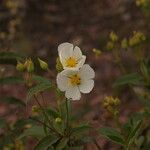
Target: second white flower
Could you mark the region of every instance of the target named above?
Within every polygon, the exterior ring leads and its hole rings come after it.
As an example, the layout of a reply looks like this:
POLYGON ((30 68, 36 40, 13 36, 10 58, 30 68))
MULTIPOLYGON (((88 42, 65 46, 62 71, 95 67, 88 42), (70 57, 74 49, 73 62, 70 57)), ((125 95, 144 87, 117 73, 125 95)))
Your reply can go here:
POLYGON ((95 77, 95 73, 94 71, 89 65, 85 64, 78 70, 65 70, 58 74, 57 77, 57 83, 58 87, 60 90, 65 92, 65 97, 69 99, 75 100, 79 100, 81 97, 81 93, 88 93, 92 90, 94 86, 94 82, 93 78, 95 77))

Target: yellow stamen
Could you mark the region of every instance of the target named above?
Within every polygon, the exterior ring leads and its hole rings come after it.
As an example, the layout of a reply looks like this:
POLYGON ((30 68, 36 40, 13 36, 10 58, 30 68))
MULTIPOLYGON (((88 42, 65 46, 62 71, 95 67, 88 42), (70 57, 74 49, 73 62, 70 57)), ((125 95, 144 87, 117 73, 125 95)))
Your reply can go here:
POLYGON ((73 86, 80 85, 81 81, 81 79, 79 75, 75 74, 76 75, 72 75, 70 78, 70 82, 73 86))
POLYGON ((75 58, 70 57, 70 59, 69 57, 66 61, 66 66, 69 67, 75 67, 77 64, 77 62, 75 58))

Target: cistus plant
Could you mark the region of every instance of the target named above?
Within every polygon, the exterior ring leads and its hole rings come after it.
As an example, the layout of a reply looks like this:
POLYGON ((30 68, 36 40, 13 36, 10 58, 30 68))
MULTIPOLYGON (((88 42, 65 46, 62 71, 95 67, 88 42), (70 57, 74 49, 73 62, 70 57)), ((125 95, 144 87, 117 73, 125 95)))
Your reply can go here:
MULTIPOLYGON (((2 150, 24 150, 29 137, 31 137, 37 141, 34 150, 80 150, 87 148, 87 143, 94 143, 99 150, 103 148, 97 141, 97 136, 103 136, 119 145, 120 149, 129 150, 135 150, 139 149, 148 150, 149 146, 149 126, 150 106, 149 99, 150 75, 149 58, 146 57, 141 49, 143 43, 145 42, 146 38, 142 32, 134 32, 130 37, 121 39, 119 37, 115 32, 110 32, 109 39, 106 47, 108 52, 112 53, 114 57, 113 61, 117 64, 121 71, 121 76, 113 83, 113 87, 123 89, 123 87, 128 87, 129 91, 136 96, 143 105, 143 106, 140 112, 136 112, 125 122, 120 121, 121 114, 120 107, 122 104, 121 99, 115 96, 107 96, 103 99, 100 107, 104 109, 114 122, 114 125, 95 128, 89 121, 84 121, 78 120, 72 112, 73 104, 72 102, 81 99, 82 94, 90 93, 94 86, 95 71, 87 64, 85 64, 86 58, 82 53, 79 47, 69 43, 63 43, 58 46, 58 56, 56 59, 56 71, 50 69, 48 63, 40 58, 35 59, 31 58, 26 58, 15 53, 11 52, 1 52, 0 57, 1 63, 10 63, 16 65, 16 69, 21 77, 12 76, 6 77, 1 72, 0 85, 11 84, 24 84, 27 89, 27 95, 25 103, 19 99, 11 96, 4 98, 3 103, 14 104, 22 110, 27 107, 31 100, 36 102, 32 107, 30 117, 24 118, 18 114, 18 120, 11 124, 4 119, 0 119, 0 127, 2 130, 0 144, 2 150), (122 55, 123 51, 125 53, 132 52, 134 59, 132 60, 137 62, 137 68, 132 73, 130 68, 126 68, 122 55), (48 105, 43 93, 46 91, 55 93, 55 98, 51 99, 56 105, 48 105), (38 75, 36 70, 40 68, 48 74, 48 78, 38 75), (91 132, 98 133, 94 135, 89 133, 91 132)), ((97 49, 92 49, 97 58, 103 54, 104 52, 97 49)))
POLYGON ((30 101, 33 97, 37 104, 32 107, 32 115, 30 115, 29 119, 37 123, 37 125, 33 125, 29 128, 23 131, 23 134, 19 136, 19 139, 23 139, 28 136, 35 136, 39 139, 38 143, 34 148, 35 150, 42 149, 40 150, 53 149, 61 150, 64 149, 83 149, 88 141, 95 141, 94 137, 89 137, 88 132, 91 130, 92 126, 88 123, 83 122, 79 123, 74 118, 71 113, 72 101, 81 99, 81 93, 85 94, 91 92, 94 86, 94 81, 95 73, 93 69, 88 64, 84 64, 86 59, 86 55, 83 55, 79 47, 74 45, 70 43, 63 43, 58 46, 58 57, 56 60, 56 67, 57 75, 55 75, 53 71, 50 70, 47 63, 43 60, 39 58, 37 59, 39 64, 38 66, 43 70, 48 72, 50 78, 46 78, 35 74, 35 70, 36 66, 33 60, 30 58, 17 62, 16 69, 22 73, 25 84, 28 89, 27 101, 30 101), (56 108, 46 105, 46 101, 42 93, 47 90, 51 90, 57 95, 55 100, 56 104, 56 108), (42 96, 42 102, 38 99, 42 96))
MULTIPOLYGON (((134 112, 125 123, 120 122, 121 114, 120 110, 121 100, 110 96, 105 97, 102 102, 102 106, 106 111, 112 118, 116 126, 106 127, 102 127, 100 130, 101 135, 114 142, 122 146, 123 149, 128 150, 138 150, 136 149, 145 150, 149 150, 149 121, 150 101, 150 57, 143 49, 143 45, 146 41, 146 37, 142 32, 138 31, 134 31, 132 35, 128 37, 121 38, 114 32, 109 33, 109 39, 106 45, 106 51, 103 51, 102 54, 106 52, 112 53, 113 58, 114 62, 120 70, 120 77, 114 81, 113 85, 114 91, 117 89, 117 94, 120 95, 124 92, 124 89, 128 89, 128 91, 132 96, 136 97, 137 103, 139 102, 142 104, 141 111, 134 112), (135 63, 135 68, 131 67, 128 63, 124 58, 123 55, 132 55, 132 59, 131 61, 135 63)), ((98 57, 94 50, 95 56, 98 57)))

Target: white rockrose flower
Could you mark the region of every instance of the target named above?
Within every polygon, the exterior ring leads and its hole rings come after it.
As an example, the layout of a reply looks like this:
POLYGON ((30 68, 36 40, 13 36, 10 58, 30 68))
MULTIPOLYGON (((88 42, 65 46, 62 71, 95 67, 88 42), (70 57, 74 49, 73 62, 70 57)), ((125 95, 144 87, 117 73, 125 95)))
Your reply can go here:
POLYGON ((69 43, 65 42, 67 43, 63 43, 58 46, 58 52, 61 64, 62 64, 63 68, 63 69, 67 69, 76 70, 82 67, 85 62, 86 58, 86 56, 84 55, 82 55, 82 53, 79 47, 77 46, 74 47, 73 44, 69 43))
POLYGON ((95 73, 93 69, 87 64, 85 64, 78 70, 64 70, 60 73, 57 76, 57 85, 60 90, 64 92, 65 92, 65 97, 69 99, 75 100, 79 100, 81 97, 81 93, 88 93, 92 90, 94 86, 94 82, 93 78, 95 77, 95 73))

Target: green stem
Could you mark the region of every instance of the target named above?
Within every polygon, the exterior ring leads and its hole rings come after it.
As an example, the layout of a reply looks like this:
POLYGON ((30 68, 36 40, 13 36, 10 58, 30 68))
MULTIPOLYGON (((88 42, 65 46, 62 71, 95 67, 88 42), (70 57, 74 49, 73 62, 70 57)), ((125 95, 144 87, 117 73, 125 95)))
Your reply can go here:
POLYGON ((102 149, 98 143, 97 143, 96 139, 94 139, 94 143, 96 146, 98 150, 102 150, 102 149))
POLYGON ((43 122, 35 118, 31 117, 28 118, 30 119, 40 123, 41 124, 45 126, 53 132, 55 133, 55 129, 54 131, 53 128, 52 128, 43 122))
POLYGON ((123 74, 124 73, 125 75, 126 71, 126 70, 124 66, 121 61, 120 51, 117 49, 113 51, 113 53, 115 60, 117 64, 120 68, 123 74))
POLYGON ((44 109, 40 103, 35 95, 34 96, 34 97, 39 106, 42 111, 45 118, 49 123, 49 124, 53 130, 53 132, 54 130, 56 134, 60 135, 60 133, 54 128, 52 123, 44 109))
POLYGON ((40 93, 41 96, 45 107, 47 107, 47 104, 43 95, 43 93, 40 93))
POLYGON ((69 112, 68 103, 68 99, 66 99, 66 128, 68 131, 69 123, 69 112))

